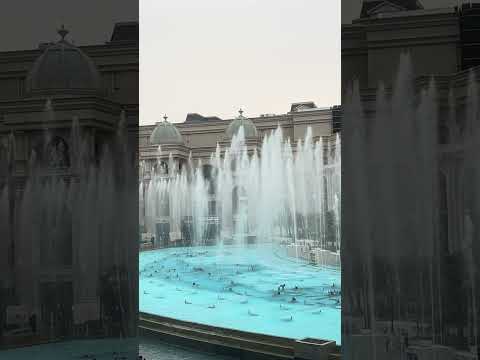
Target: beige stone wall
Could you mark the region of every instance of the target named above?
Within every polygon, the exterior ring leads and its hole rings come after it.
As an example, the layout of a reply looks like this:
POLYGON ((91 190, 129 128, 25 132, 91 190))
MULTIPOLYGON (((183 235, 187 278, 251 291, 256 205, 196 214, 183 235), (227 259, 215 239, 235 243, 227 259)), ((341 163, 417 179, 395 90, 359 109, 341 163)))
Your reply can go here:
MULTIPOLYGON (((258 147, 260 145, 263 137, 273 131, 280 125, 282 128, 285 138, 290 138, 292 143, 304 138, 308 127, 312 127, 312 134, 315 140, 322 136, 329 136, 333 134, 332 123, 332 110, 329 108, 316 108, 308 111, 303 111, 268 117, 259 117, 251 118, 257 128, 259 135, 258 147)), ((225 131, 232 120, 224 120, 222 121, 214 121, 202 123, 176 123, 175 125, 179 130, 183 137, 185 148, 188 152, 191 151, 193 159, 208 159, 211 153, 215 151, 218 142, 222 148, 229 145, 229 140, 224 137, 225 131)), ((140 152, 140 160, 153 157, 155 146, 150 145, 149 138, 155 127, 154 125, 140 126, 139 138, 140 152)), ((179 146, 167 147, 172 149, 182 148, 179 146)))
POLYGON ((224 132, 220 130, 216 129, 211 130, 207 129, 209 130, 204 130, 205 132, 201 130, 194 132, 182 132, 186 146, 192 149, 200 148, 205 147, 211 147, 215 148, 217 143, 218 142, 222 141, 224 132))

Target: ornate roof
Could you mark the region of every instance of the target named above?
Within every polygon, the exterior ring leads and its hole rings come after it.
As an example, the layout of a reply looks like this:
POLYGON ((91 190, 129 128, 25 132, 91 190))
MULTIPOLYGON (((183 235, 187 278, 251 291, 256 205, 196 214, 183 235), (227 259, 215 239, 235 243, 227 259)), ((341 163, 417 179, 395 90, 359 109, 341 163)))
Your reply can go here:
POLYGON ((95 92, 100 91, 101 87, 100 77, 97 69, 91 58, 77 47, 65 40, 68 30, 63 27, 57 31, 61 38, 58 42, 48 46, 40 57, 35 62, 26 79, 26 86, 27 94, 51 94, 57 92, 66 93, 66 89, 70 92, 95 92))
POLYGON ((291 112, 295 112, 309 109, 313 109, 317 108, 314 102, 310 101, 306 101, 308 102, 303 102, 293 103, 291 106, 291 112))
POLYGON ((245 138, 257 138, 258 134, 255 124, 249 119, 243 116, 243 112, 240 108, 239 112, 239 116, 232 121, 226 129, 225 134, 227 138, 232 138, 236 134, 237 134, 240 128, 243 127, 245 136, 245 138))
POLYGON ((361 17, 367 17, 378 12, 395 11, 414 10, 423 9, 423 6, 419 0, 364 0, 362 6, 361 13, 361 17))
POLYGON ((110 42, 138 42, 139 38, 139 26, 138 22, 120 22, 116 23, 111 37, 110 42))
POLYGON ((208 117, 200 115, 201 114, 195 113, 188 113, 185 122, 188 123, 198 123, 210 121, 219 121, 223 120, 219 118, 220 117, 212 116, 208 116, 208 117))
POLYGON ((167 116, 164 116, 164 121, 157 124, 150 137, 150 144, 155 145, 164 145, 168 144, 183 145, 184 143, 183 138, 178 129, 171 123, 167 121, 167 116))

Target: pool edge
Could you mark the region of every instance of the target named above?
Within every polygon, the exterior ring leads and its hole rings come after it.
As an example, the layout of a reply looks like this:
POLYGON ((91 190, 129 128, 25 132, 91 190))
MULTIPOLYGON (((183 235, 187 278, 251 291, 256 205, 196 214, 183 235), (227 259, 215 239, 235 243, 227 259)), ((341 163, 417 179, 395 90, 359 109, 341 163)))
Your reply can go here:
POLYGON ((289 338, 255 333, 196 323, 143 312, 139 312, 139 334, 148 334, 158 337, 162 341, 217 354, 228 355, 242 359, 277 360, 293 359, 298 360, 322 360, 341 359, 341 347, 333 341, 318 339, 317 343, 310 349, 301 348, 303 341, 289 338), (314 354, 314 358, 308 357, 308 353, 314 354))

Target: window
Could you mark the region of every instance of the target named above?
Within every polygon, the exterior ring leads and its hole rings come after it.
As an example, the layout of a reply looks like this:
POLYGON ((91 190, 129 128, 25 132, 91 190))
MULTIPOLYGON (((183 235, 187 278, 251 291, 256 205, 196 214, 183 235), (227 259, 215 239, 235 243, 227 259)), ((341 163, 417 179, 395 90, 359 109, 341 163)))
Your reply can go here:
POLYGON ((216 201, 209 201, 208 206, 208 216, 215 216, 217 215, 216 206, 216 201))
POLYGON ((116 72, 112 72, 112 92, 115 92, 119 90, 119 84, 118 73, 116 72))

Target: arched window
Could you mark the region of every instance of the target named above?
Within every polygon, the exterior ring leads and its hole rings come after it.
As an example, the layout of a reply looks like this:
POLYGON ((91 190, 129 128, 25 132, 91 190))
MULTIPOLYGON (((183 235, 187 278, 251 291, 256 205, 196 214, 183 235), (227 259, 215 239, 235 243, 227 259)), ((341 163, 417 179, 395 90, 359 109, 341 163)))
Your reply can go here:
POLYGON ((170 216, 170 203, 168 195, 166 196, 161 196, 160 199, 158 206, 158 212, 157 216, 162 217, 166 217, 170 216))
POLYGON ((155 173, 159 175, 168 175, 169 171, 168 163, 165 161, 160 161, 160 162, 155 164, 155 173))
POLYGON ((239 214, 238 213, 243 206, 244 209, 247 204, 248 199, 247 197, 247 193, 245 188, 240 186, 236 186, 233 190, 232 195, 232 207, 233 213, 234 215, 239 214))
POLYGON ((208 192, 210 195, 214 195, 216 191, 216 186, 215 169, 212 165, 206 164, 202 166, 202 173, 203 177, 207 183, 208 187, 208 192))
POLYGON ((217 216, 217 202, 214 200, 208 202, 208 216, 217 216))
POLYGON ((209 180, 213 178, 213 170, 214 172, 213 166, 209 164, 204 164, 206 165, 202 165, 202 174, 205 180, 209 180))

